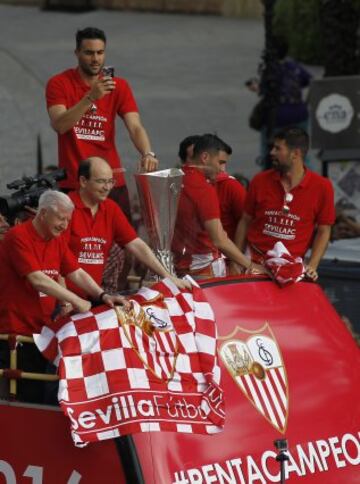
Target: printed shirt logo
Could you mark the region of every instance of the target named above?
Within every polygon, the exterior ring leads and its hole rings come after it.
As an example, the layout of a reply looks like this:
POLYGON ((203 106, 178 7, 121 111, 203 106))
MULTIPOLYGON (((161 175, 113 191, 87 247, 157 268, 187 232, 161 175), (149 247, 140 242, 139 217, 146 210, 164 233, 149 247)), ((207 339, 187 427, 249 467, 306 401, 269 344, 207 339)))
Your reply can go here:
POLYGON ((224 364, 233 379, 253 405, 279 432, 284 433, 287 427, 288 407, 288 386, 286 373, 280 350, 270 326, 266 323, 263 327, 256 331, 248 331, 237 326, 231 334, 220 338, 223 342, 220 347, 219 353, 224 364))
POLYGON ((104 247, 106 243, 105 239, 97 237, 89 237, 85 238, 82 238, 80 242, 81 246, 79 251, 78 262, 81 264, 104 265, 104 247))
POLYGON ((74 132, 77 138, 84 140, 101 141, 105 141, 105 128, 107 121, 108 121, 106 117, 89 112, 83 116, 74 127, 74 132))
MULTIPOLYGON (((42 272, 52 279, 56 281, 58 280, 59 275, 59 271, 56 269, 43 269, 42 272)), ((40 291, 38 292, 39 296, 40 297, 49 297, 49 295, 40 291)))
POLYGON ((298 215, 290 213, 285 213, 279 210, 266 210, 265 213, 266 220, 264 224, 263 230, 263 234, 279 239, 286 240, 294 240, 296 237, 296 225, 300 218, 298 215))

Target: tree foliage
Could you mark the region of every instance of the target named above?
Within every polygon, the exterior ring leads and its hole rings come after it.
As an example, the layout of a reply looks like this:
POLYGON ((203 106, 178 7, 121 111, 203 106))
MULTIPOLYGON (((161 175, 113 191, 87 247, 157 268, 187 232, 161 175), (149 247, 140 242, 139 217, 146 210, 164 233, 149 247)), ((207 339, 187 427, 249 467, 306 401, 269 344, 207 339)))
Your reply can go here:
POLYGON ((360 7, 360 0, 277 0, 275 7, 274 26, 274 32, 285 37, 289 43, 289 53, 296 59, 309 64, 317 64, 325 66, 326 75, 346 75, 359 73, 358 30, 360 7))

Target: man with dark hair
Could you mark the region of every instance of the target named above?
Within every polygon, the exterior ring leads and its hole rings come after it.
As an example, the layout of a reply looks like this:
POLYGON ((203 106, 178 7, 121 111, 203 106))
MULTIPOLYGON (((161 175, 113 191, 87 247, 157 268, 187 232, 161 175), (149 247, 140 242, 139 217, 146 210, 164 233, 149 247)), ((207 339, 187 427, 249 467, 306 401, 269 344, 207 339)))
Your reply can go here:
MULTIPOLYGON (((70 192, 69 196, 76 207, 67 232, 70 249, 74 254, 80 266, 100 285, 103 278, 104 267, 108 258, 110 249, 114 242, 120 246, 124 247, 149 269, 163 278, 170 277, 176 285, 182 288, 187 287, 186 283, 170 275, 156 258, 149 246, 139 238, 120 208, 114 201, 108 198, 109 193, 115 181, 109 164, 103 159, 99 157, 91 157, 80 163, 78 173, 80 187, 78 191, 70 192)), ((75 292, 79 292, 70 283, 69 287, 75 292)))
POLYGON ((251 272, 258 269, 253 267, 250 261, 242 254, 228 237, 221 224, 219 203, 214 186, 208 180, 214 180, 220 169, 222 161, 228 158, 228 145, 215 135, 207 134, 200 137, 195 144, 192 162, 184 164, 183 169, 184 173, 183 186, 180 198, 172 248, 176 270, 179 275, 188 273, 197 279, 213 277, 222 277, 226 275, 225 263, 221 253, 226 254, 228 258, 251 272))
POLYGON ((52 127, 58 133, 58 146, 59 166, 66 169, 67 179, 60 183, 61 188, 69 190, 78 188, 77 171, 79 161, 92 156, 105 157, 113 170, 113 177, 116 182, 111 195, 122 207, 126 214, 130 219, 130 205, 120 158, 115 145, 115 119, 117 114, 122 118, 135 147, 140 153, 142 170, 153 171, 158 165, 158 161, 151 149, 149 138, 142 124, 135 99, 127 80, 103 73, 105 59, 106 37, 104 31, 90 27, 77 32, 75 53, 79 65, 54 76, 47 82, 46 93, 47 107, 52 127))
POLYGON ((182 164, 188 163, 192 161, 191 160, 193 155, 193 149, 196 142, 200 139, 200 135, 190 135, 182 140, 180 144, 179 143, 179 148, 178 155, 182 164))
POLYGON ((243 251, 247 240, 252 260, 258 263, 263 263, 267 251, 273 248, 274 244, 279 241, 283 243, 292 256, 304 257, 307 251, 311 247, 311 254, 306 266, 308 276, 314 280, 318 279, 317 268, 326 249, 330 235, 331 227, 335 219, 334 196, 333 188, 329 180, 311 171, 305 166, 304 161, 309 145, 309 137, 303 129, 295 127, 290 127, 283 130, 275 135, 274 143, 271 153, 274 167, 256 175, 250 184, 244 208, 244 214, 238 226, 235 239, 238 247, 243 251))
MULTIPOLYGON (((228 156, 223 156, 220 163, 221 171, 216 176, 214 181, 219 201, 220 211, 220 216, 223 227, 230 239, 234 241, 234 237, 237 225, 242 215, 244 201, 246 195, 246 191, 242 184, 226 172, 226 165, 232 153, 232 148, 221 140, 223 151, 228 156)), ((202 136, 196 135, 186 137, 180 144, 178 154, 182 164, 191 164, 193 156, 194 145, 202 136)), ((210 140, 212 136, 219 139, 216 135, 209 134, 210 140)))
POLYGON ((91 39, 95 40, 98 39, 102 40, 105 45, 107 40, 106 37, 105 32, 97 28, 91 27, 87 27, 82 30, 78 30, 76 33, 76 49, 80 51, 81 45, 83 40, 87 39, 91 39))

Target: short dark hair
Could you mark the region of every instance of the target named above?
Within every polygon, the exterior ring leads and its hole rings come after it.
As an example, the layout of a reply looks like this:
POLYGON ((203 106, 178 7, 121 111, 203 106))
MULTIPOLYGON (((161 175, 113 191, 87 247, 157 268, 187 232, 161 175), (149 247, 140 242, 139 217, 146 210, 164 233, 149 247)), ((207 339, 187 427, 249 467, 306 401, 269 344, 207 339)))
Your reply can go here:
POLYGON ((82 175, 85 179, 89 180, 91 176, 91 160, 89 159, 84 159, 86 160, 82 160, 79 164, 78 171, 77 175, 79 180, 82 175))
POLYGON ((85 28, 77 31, 76 34, 76 49, 79 50, 81 46, 82 41, 85 39, 99 39, 103 41, 106 45, 106 36, 104 32, 104 31, 94 27, 87 27, 85 28))
POLYGON ((182 163, 186 163, 187 154, 187 150, 191 145, 195 145, 195 144, 201 136, 199 135, 192 135, 185 138, 180 142, 179 147, 178 155, 182 163))
POLYGON ((300 149, 303 157, 305 158, 309 148, 309 136, 307 132, 303 129, 298 127, 286 127, 274 135, 274 140, 281 140, 285 142, 287 146, 290 150, 296 149, 300 149))
POLYGON ((233 154, 232 153, 232 148, 220 138, 215 134, 208 133, 199 137, 198 141, 195 143, 194 148, 193 155, 196 159, 201 153, 206 152, 216 153, 220 151, 223 151, 229 155, 233 154))

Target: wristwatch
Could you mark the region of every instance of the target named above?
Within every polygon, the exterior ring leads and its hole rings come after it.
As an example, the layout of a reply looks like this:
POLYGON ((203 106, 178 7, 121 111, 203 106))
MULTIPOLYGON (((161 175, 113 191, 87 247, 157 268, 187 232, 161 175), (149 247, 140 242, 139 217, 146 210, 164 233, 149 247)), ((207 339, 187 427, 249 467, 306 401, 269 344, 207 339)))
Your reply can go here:
POLYGON ((153 156, 151 157, 156 158, 156 154, 154 152, 150 151, 147 152, 141 157, 144 158, 148 156, 153 156))

